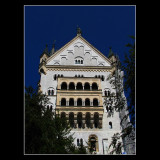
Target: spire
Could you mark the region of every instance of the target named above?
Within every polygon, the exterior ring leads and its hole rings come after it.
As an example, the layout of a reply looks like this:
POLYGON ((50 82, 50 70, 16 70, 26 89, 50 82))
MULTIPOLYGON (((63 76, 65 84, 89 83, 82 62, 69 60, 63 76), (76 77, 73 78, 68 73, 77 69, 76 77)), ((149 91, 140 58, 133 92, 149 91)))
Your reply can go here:
POLYGON ((114 55, 113 50, 112 52, 112 47, 109 47, 109 51, 108 58, 109 58, 114 55))
POLYGON ((77 24, 77 35, 81 35, 82 33, 81 28, 80 30, 80 26, 79 28, 77 24))
POLYGON ((48 45, 46 43, 46 47, 43 52, 44 53, 48 54, 48 45))
POLYGON ((54 54, 55 50, 55 44, 56 40, 53 41, 52 49, 50 55, 54 54))

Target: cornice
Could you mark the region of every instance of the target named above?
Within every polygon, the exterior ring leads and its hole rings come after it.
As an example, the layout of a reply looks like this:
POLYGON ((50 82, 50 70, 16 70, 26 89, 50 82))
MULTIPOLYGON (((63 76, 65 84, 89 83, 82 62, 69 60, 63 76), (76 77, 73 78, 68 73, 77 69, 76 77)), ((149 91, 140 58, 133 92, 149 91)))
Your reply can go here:
POLYGON ((89 71, 94 72, 110 72, 114 69, 113 68, 112 66, 82 66, 66 65, 46 65, 47 72, 48 71, 86 71, 91 72, 89 71))

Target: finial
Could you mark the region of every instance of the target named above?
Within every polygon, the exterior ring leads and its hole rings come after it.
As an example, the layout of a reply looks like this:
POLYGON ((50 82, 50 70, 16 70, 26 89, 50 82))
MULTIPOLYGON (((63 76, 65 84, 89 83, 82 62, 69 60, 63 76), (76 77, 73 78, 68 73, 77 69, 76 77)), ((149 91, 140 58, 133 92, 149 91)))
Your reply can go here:
POLYGON ((80 26, 79 28, 77 24, 77 35, 81 35, 82 33, 81 28, 80 30, 80 26))
POLYGON ((112 47, 110 45, 109 50, 108 58, 112 56, 113 54, 114 56, 113 50, 112 52, 112 47))
POLYGON ((44 52, 48 54, 48 45, 46 43, 46 49, 45 47, 44 52))

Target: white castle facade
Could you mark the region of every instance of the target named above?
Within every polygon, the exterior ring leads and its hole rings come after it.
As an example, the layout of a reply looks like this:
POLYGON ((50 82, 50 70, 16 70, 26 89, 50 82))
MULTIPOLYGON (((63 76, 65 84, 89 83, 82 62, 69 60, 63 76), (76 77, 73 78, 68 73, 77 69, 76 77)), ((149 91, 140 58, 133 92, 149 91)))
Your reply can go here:
POLYGON ((80 145, 81 142, 83 145, 87 145, 87 143, 90 143, 90 147, 98 154, 108 154, 108 147, 111 142, 113 134, 121 131, 120 121, 120 117, 119 112, 115 112, 114 116, 108 117, 106 107, 104 104, 104 100, 108 95, 110 93, 115 91, 107 80, 107 76, 114 71, 115 67, 111 64, 114 60, 114 56, 111 56, 110 59, 106 57, 86 40, 82 37, 80 29, 79 31, 78 29, 77 34, 74 38, 61 48, 54 53, 54 46, 50 55, 44 51, 40 58, 39 72, 41 76, 39 85, 42 93, 48 95, 51 103, 46 106, 50 108, 62 117, 66 117, 69 122, 72 129, 72 134, 74 131, 75 145, 80 145))

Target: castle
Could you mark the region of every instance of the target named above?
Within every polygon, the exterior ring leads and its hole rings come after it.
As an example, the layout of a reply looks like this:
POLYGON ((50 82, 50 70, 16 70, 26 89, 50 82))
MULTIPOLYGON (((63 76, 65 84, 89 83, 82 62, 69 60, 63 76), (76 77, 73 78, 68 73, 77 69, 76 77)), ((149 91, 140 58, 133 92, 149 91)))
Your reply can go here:
POLYGON ((55 52, 54 44, 50 53, 46 50, 41 54, 40 59, 39 72, 41 76, 39 84, 41 92, 49 96, 50 102, 46 107, 50 108, 62 117, 66 117, 69 122, 72 129, 71 133, 75 133, 74 134, 75 141, 74 142, 77 146, 83 143, 83 145, 90 144, 90 146, 96 154, 108 154, 108 147, 111 142, 111 138, 114 133, 120 132, 122 128, 120 124, 120 117, 119 112, 115 112, 114 116, 108 117, 107 114, 108 110, 104 104, 104 99, 109 96, 110 93, 116 93, 115 89, 113 89, 111 85, 107 79, 107 76, 115 71, 114 61, 116 60, 111 48, 108 58, 82 37, 82 33, 79 27, 77 30, 77 35, 70 41, 58 50, 55 52))

